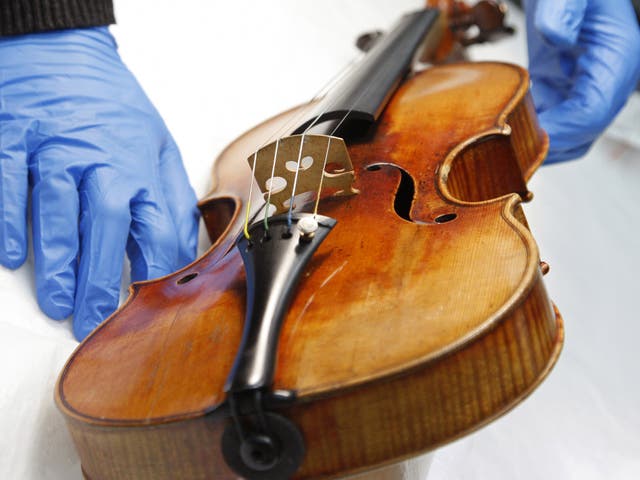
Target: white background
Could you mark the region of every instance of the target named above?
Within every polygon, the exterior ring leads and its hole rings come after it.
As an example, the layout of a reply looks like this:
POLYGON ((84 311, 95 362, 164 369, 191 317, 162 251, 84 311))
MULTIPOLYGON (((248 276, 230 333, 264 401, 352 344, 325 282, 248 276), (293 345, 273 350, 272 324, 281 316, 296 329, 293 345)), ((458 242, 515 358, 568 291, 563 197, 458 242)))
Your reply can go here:
MULTIPOLYGON (((640 297, 638 282, 640 215, 640 153, 629 145, 640 145, 639 99, 625 113, 626 123, 620 123, 580 161, 540 169, 529 186, 536 198, 525 208, 543 259, 552 265, 547 280, 548 290, 565 316, 567 341, 558 365, 543 385, 520 407, 483 430, 436 452, 428 479, 527 479, 640 479, 640 403, 637 301, 640 297)), ((116 0, 118 26, 113 28, 124 58, 162 114, 180 146, 190 178, 199 197, 207 192, 211 163, 224 146, 248 128, 274 113, 306 100, 356 54, 352 40, 362 31, 388 26, 403 12, 423 4, 415 0, 234 1, 188 0, 116 0)), ((53 405, 53 388, 58 372, 75 345, 68 321, 59 323, 46 318, 36 307, 31 259, 16 272, 0 269, 0 479, 80 479, 79 463, 61 417, 53 405)), ((498 44, 471 50, 474 57, 526 64, 525 41, 521 15, 512 11, 511 20, 520 28, 517 36, 498 44)))

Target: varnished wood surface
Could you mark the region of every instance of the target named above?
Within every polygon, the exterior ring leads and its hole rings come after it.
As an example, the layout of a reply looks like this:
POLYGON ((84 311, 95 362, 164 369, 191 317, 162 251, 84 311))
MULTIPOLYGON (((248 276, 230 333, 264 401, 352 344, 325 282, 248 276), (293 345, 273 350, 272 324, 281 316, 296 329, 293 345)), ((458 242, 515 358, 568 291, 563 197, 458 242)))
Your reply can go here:
MULTIPOLYGON (((426 451, 482 425, 520 401, 544 377, 557 356, 562 338, 561 324, 542 285, 537 248, 524 222, 516 192, 526 195, 525 183, 543 159, 547 139, 538 127, 527 92, 528 76, 519 67, 489 63, 436 67, 406 82, 386 110, 371 143, 350 145, 360 195, 322 201, 320 213, 338 218, 338 224, 311 262, 288 314, 279 349, 275 388, 297 391, 299 400, 283 413, 301 426, 309 451, 297 478, 329 478, 426 451), (398 217, 392 206, 400 175, 398 165, 414 179, 416 187, 410 222, 398 217), (436 217, 454 213, 457 219, 438 225, 436 217), (382 164, 377 172, 366 169, 373 164, 382 164)), ((182 478, 233 478, 216 456, 223 419, 214 410, 224 399, 222 388, 239 342, 244 314, 244 277, 239 256, 233 251, 222 257, 239 231, 240 215, 229 210, 230 203, 242 208, 248 188, 245 158, 296 111, 259 126, 230 147, 216 163, 216 191, 203 204, 205 217, 236 219, 218 241, 218 248, 175 275, 136 285, 129 301, 81 345, 62 372, 56 399, 68 420, 86 472, 92 479, 123 478, 121 473, 135 471, 135 478, 172 478, 170 460, 186 455, 191 465, 182 478), (176 281, 194 272, 199 276, 181 285, 176 281), (232 199, 223 210, 220 197, 232 199)), ((208 228, 215 237, 222 230, 216 225, 208 228)))

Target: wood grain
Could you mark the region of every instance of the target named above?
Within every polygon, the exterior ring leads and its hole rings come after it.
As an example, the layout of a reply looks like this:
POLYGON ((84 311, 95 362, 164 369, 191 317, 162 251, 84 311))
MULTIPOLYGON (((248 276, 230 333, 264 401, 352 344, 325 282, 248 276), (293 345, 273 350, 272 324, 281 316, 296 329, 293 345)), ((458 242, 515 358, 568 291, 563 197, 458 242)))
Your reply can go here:
MULTIPOLYGON (((365 141, 348 145, 356 173, 357 196, 322 199, 320 212, 339 221, 308 267, 285 321, 278 352, 275 388, 297 392, 296 402, 281 411, 301 428, 309 451, 295 479, 332 478, 407 458, 464 435, 507 411, 529 394, 555 363, 563 338, 561 320, 544 290, 537 249, 519 204, 527 195, 526 182, 545 157, 547 138, 538 126, 527 90, 529 76, 519 67, 495 63, 440 65, 406 81, 386 109, 375 132, 365 141), (403 174, 412 178, 415 185, 409 220, 399 217, 393 205, 403 174), (456 219, 442 224, 435 220, 454 213, 456 219)), ((181 271, 159 280, 134 285, 129 301, 80 345, 62 372, 55 397, 67 420, 88 477, 94 479, 235 479, 219 456, 219 438, 226 421, 223 386, 239 342, 244 318, 244 274, 239 256, 231 247, 240 230, 249 181, 246 157, 299 112, 296 108, 258 126, 230 146, 216 162, 213 192, 200 204, 214 245, 203 257, 181 271), (185 284, 178 280, 198 274, 185 284), (225 230, 216 222, 229 221, 225 230)))

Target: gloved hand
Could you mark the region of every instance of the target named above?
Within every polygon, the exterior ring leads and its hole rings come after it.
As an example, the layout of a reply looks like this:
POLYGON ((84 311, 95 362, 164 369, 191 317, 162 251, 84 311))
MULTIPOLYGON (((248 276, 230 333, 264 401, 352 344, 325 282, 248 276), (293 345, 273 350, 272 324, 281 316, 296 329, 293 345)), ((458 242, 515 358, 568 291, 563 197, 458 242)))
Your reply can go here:
POLYGON ((0 263, 9 268, 17 268, 24 262, 27 252, 26 215, 30 187, 36 286, 39 305, 48 316, 60 320, 74 313, 74 335, 81 340, 117 308, 125 249, 130 257, 133 280, 149 279, 169 273, 193 260, 196 250, 198 218, 195 195, 189 184, 178 149, 161 118, 117 53, 116 43, 106 27, 0 38, 0 263))
POLYGON ((550 147, 547 164, 579 157, 585 154, 593 142, 618 113, 637 84, 640 77, 640 29, 630 0, 526 0, 527 30, 532 93, 541 125, 549 133, 550 147))

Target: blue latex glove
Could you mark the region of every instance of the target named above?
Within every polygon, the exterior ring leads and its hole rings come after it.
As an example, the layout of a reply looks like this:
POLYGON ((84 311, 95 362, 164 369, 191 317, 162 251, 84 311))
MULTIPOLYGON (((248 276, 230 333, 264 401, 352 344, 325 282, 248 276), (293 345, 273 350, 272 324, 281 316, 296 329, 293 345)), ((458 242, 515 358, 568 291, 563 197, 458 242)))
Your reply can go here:
POLYGON ((542 127, 548 132, 550 140, 550 148, 547 163, 572 159, 584 155, 597 137, 613 119, 623 106, 640 79, 640 29, 630 0, 527 0, 525 4, 527 17, 528 46, 533 97, 542 127))
POLYGON ((30 186, 36 286, 39 305, 48 316, 59 320, 74 314, 74 335, 81 340, 117 308, 125 249, 131 261, 133 280, 149 279, 169 273, 193 260, 196 247, 198 218, 195 195, 189 184, 178 149, 161 118, 117 53, 117 45, 106 27, 0 38, 0 263, 9 268, 17 268, 24 262, 27 252, 27 205, 30 186))

